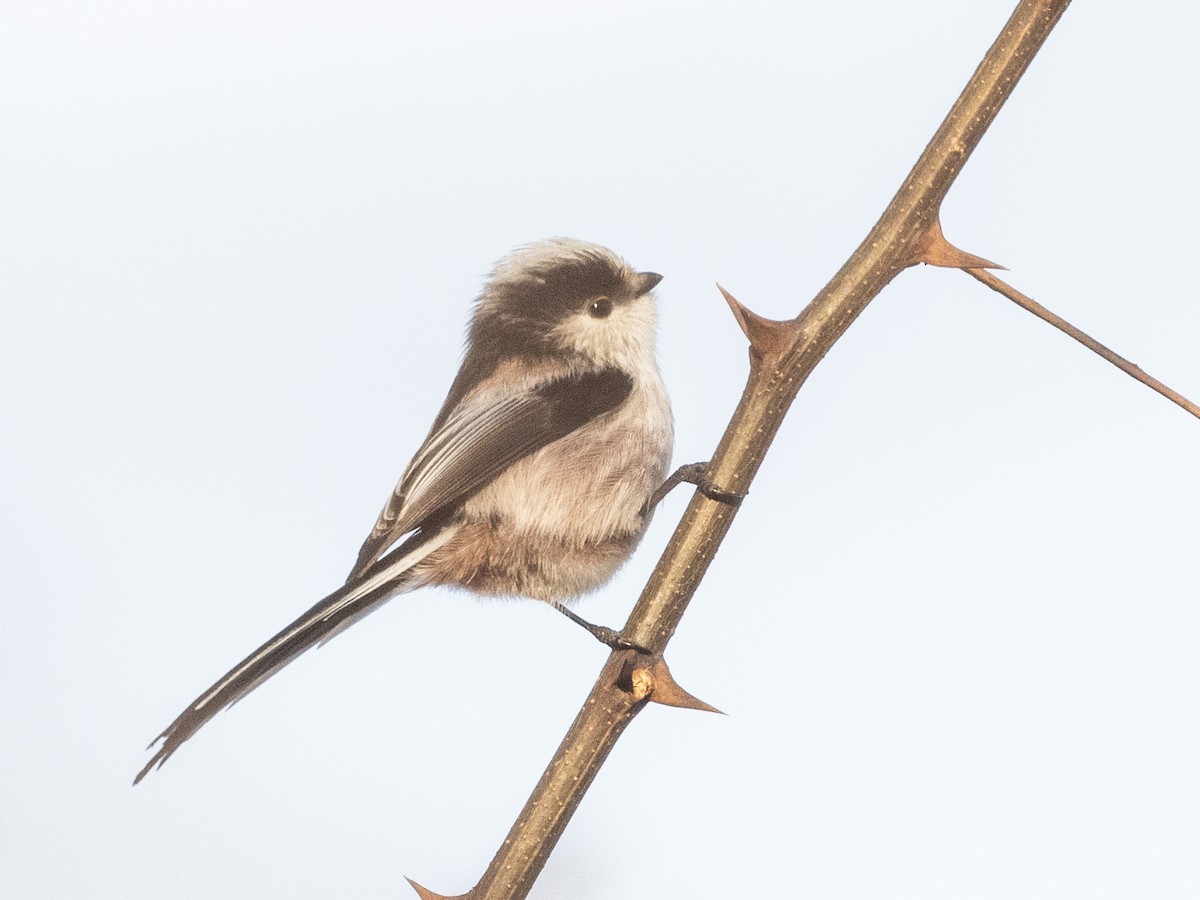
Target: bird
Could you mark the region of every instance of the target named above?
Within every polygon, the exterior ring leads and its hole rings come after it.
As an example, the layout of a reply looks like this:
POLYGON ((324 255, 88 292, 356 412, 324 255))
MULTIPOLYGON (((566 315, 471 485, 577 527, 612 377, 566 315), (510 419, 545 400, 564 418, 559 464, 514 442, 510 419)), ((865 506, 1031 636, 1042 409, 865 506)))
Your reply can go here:
POLYGON ((608 582, 641 541, 665 481, 673 446, 673 419, 668 395, 656 361, 656 288, 663 276, 635 269, 604 246, 570 238, 554 238, 519 247, 495 264, 473 306, 461 365, 433 425, 385 504, 359 552, 346 582, 256 649, 202 693, 149 745, 158 749, 134 779, 136 785, 220 711, 232 705, 308 649, 324 643, 395 596, 423 586, 449 585, 482 595, 521 596, 551 603, 612 647, 621 646, 615 631, 583 621, 564 605, 608 582))

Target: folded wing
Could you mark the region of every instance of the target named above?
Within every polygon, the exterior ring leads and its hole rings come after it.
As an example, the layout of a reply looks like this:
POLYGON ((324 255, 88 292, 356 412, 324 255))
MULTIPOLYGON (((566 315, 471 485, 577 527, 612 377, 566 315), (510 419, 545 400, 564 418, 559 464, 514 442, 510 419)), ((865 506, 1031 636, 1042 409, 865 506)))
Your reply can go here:
POLYGON ((497 398, 486 394, 464 398, 451 412, 420 448, 380 515, 372 531, 362 547, 350 579, 360 576, 392 543, 436 513, 469 497, 514 463, 619 406, 633 390, 633 380, 624 370, 605 369, 550 380, 522 391, 497 398))

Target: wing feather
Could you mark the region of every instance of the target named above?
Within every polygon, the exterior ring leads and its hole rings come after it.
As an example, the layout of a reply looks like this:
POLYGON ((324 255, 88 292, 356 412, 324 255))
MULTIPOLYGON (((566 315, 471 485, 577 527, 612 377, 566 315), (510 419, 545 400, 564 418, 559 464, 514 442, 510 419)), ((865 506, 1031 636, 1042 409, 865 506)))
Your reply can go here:
POLYGON ((351 579, 365 571, 394 541, 453 504, 461 503, 517 461, 563 437, 622 404, 633 390, 633 378, 622 370, 611 368, 554 378, 502 396, 485 390, 466 395, 448 414, 420 448, 393 493, 361 549, 351 579))

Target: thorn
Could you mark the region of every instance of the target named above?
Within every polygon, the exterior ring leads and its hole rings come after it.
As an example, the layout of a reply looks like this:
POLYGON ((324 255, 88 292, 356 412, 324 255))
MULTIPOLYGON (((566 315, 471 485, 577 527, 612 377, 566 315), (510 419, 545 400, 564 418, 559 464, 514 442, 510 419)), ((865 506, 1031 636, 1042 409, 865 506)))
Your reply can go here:
POLYGON ((407 882, 413 887, 422 900, 468 900, 470 893, 453 897, 446 896, 438 894, 422 886, 410 878, 405 877, 407 882))
POLYGON ((749 340, 752 351, 760 357, 779 356, 794 344, 798 336, 798 330, 794 322, 769 319, 758 315, 744 306, 718 283, 717 287, 729 305, 741 329, 749 340))
POLYGON ((944 236, 939 219, 935 218, 928 229, 918 242, 913 254, 913 261, 909 264, 924 263, 940 267, 967 269, 979 268, 1007 270, 1006 267, 958 249, 948 242, 944 236))
POLYGON ((680 687, 673 677, 665 661, 659 657, 650 667, 642 666, 636 667, 631 674, 631 690, 636 701, 647 699, 652 702, 675 707, 711 712, 724 715, 720 710, 698 699, 680 687))

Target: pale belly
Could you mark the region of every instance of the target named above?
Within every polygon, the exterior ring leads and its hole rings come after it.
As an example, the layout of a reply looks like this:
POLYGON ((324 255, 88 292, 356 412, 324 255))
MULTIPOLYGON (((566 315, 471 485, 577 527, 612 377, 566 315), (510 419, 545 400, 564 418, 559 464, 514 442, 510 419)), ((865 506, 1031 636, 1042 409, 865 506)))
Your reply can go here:
POLYGON ((671 422, 654 414, 662 407, 645 388, 636 391, 619 410, 517 462, 465 504, 459 533, 422 563, 420 577, 428 583, 457 585, 482 594, 521 595, 544 600, 567 600, 588 592, 607 582, 635 549, 648 523, 647 501, 665 479, 671 451, 671 422))

